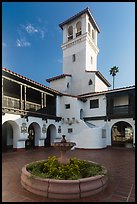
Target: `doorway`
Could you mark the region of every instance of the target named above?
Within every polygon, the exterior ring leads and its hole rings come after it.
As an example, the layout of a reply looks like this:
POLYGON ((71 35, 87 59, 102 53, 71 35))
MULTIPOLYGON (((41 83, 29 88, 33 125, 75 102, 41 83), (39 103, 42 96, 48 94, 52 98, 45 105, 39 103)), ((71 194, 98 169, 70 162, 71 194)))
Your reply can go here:
POLYGON ((45 140, 45 147, 50 147, 52 142, 53 142, 55 137, 56 137, 56 129, 55 125, 52 124, 48 126, 47 131, 47 136, 45 140))
POLYGON ((124 121, 122 121, 115 123, 112 127, 112 146, 126 147, 131 148, 133 147, 133 130, 132 126, 128 123, 124 121))
POLYGON ((7 122, 4 123, 2 127, 2 152, 13 151, 13 128, 11 124, 7 121, 7 122))

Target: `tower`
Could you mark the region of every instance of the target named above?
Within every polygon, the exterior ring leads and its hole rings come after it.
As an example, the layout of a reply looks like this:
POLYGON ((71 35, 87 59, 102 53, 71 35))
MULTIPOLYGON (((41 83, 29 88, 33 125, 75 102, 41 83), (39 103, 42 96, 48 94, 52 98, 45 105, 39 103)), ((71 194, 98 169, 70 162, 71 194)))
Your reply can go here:
POLYGON ((78 95, 90 92, 102 91, 106 91, 110 85, 109 83, 97 69, 97 58, 99 51, 97 44, 98 33, 100 33, 99 28, 92 15, 88 7, 75 15, 71 17, 59 25, 63 32, 63 41, 62 45, 63 59, 63 63, 62 68, 63 74, 59 76, 48 79, 47 81, 51 83, 51 88, 55 89, 62 92, 74 95, 78 95))
POLYGON ((86 71, 96 71, 97 69, 97 57, 99 50, 97 46, 97 40, 98 34, 100 31, 88 7, 87 8, 65 21, 59 25, 63 31, 63 43, 61 47, 62 47, 63 55, 63 73, 66 74, 71 74, 73 77, 79 73, 82 73, 86 71))

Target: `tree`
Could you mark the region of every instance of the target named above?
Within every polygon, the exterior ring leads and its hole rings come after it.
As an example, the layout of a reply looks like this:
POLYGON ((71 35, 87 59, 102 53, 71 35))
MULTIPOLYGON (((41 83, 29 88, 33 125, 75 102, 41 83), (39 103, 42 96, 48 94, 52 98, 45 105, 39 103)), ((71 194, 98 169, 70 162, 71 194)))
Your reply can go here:
POLYGON ((110 71, 110 75, 112 75, 113 79, 113 90, 114 88, 114 79, 117 73, 118 71, 119 73, 119 68, 115 66, 114 65, 111 69, 110 67, 109 73, 110 71))

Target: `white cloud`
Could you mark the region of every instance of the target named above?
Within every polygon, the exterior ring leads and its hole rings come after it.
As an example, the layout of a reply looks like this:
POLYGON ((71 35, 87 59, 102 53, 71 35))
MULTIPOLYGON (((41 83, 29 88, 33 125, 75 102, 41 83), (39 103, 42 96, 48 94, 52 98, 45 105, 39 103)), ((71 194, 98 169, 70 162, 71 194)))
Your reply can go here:
POLYGON ((27 39, 24 38, 20 38, 22 39, 17 39, 16 44, 17 47, 30 47, 31 45, 31 43, 25 40, 27 39))
POLYGON ((33 24, 30 24, 26 26, 25 29, 27 32, 27 33, 31 34, 40 32, 38 30, 38 29, 33 26, 31 25, 33 24))
MULTIPOLYGON (((20 25, 22 29, 26 31, 28 33, 26 34, 32 35, 36 33, 41 35, 40 36, 43 40, 45 36, 45 29, 43 29, 39 26, 35 26, 30 23, 26 25, 20 25)), ((19 30, 18 33, 20 32, 19 30)))
POLYGON ((2 42, 2 47, 6 47, 8 45, 6 43, 2 42))

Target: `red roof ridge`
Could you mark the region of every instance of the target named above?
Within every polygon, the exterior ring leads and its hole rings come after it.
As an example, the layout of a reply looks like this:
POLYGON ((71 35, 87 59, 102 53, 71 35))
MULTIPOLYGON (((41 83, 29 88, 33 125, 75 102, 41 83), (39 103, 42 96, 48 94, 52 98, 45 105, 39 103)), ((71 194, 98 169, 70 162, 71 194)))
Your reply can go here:
POLYGON ((3 68, 1 69, 12 74, 19 77, 20 78, 25 79, 25 80, 33 83, 47 89, 54 92, 55 93, 61 94, 62 95, 62 93, 60 93, 60 92, 50 88, 51 87, 44 86, 46 85, 40 84, 40 83, 26 77, 21 75, 6 68, 3 68))
POLYGON ((63 78, 67 76, 72 77, 72 75, 70 74, 62 74, 48 79, 45 80, 48 82, 60 79, 61 78, 63 78))
POLYGON ((112 89, 104 91, 96 92, 98 91, 94 92, 90 92, 78 95, 78 97, 84 97, 96 94, 102 94, 111 92, 118 91, 124 89, 133 88, 136 86, 134 85, 129 85, 131 86, 117 88, 116 89, 112 89))

